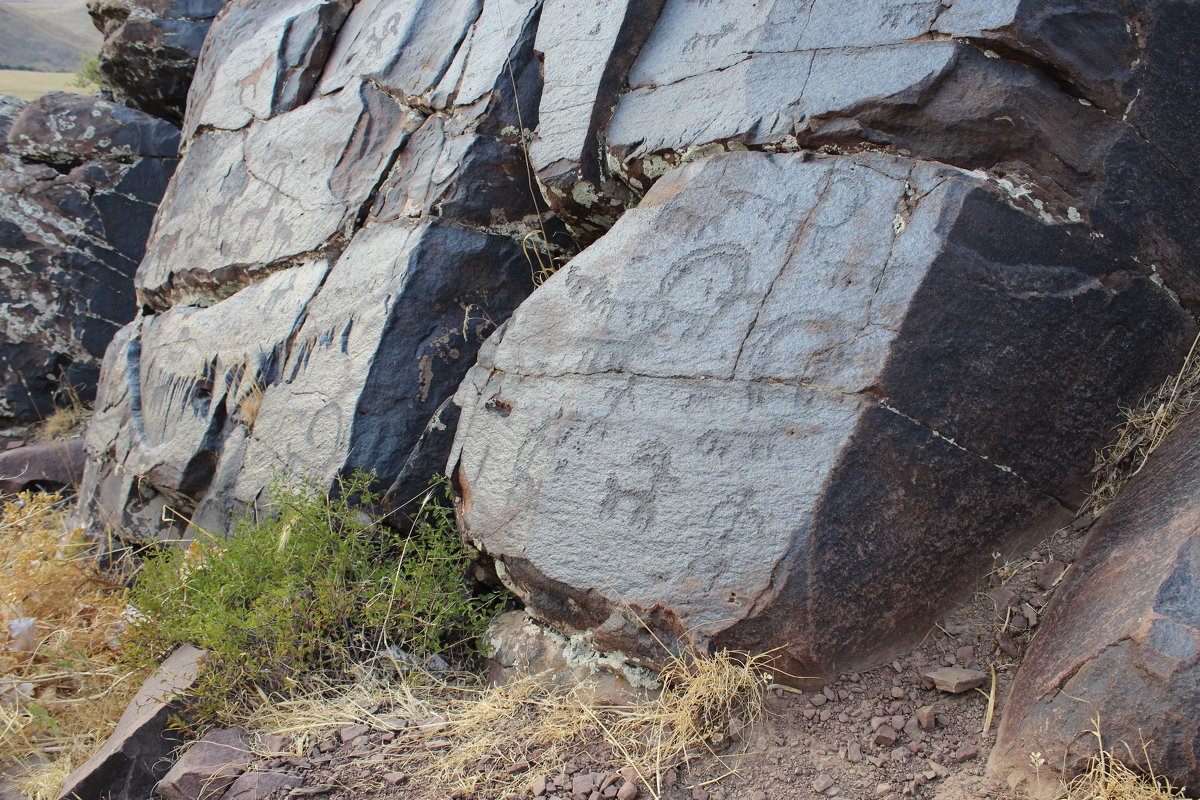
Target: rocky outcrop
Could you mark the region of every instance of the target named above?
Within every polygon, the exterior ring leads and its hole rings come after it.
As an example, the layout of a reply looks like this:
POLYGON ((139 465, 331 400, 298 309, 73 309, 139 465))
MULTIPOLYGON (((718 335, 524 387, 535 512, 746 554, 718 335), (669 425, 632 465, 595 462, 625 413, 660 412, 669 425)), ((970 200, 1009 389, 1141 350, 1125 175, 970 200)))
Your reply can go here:
POLYGON ((529 261, 522 251, 525 234, 539 226, 518 124, 534 125, 540 85, 532 45, 540 4, 531 0, 493 0, 477 3, 400 2, 259 2, 234 2, 217 18, 201 56, 185 126, 187 152, 163 204, 136 281, 143 314, 119 334, 108 354, 88 444, 92 459, 83 489, 86 512, 96 521, 145 533, 162 532, 164 515, 222 530, 232 512, 256 500, 276 469, 307 472, 325 479, 358 467, 375 470, 385 488, 400 472, 434 412, 454 392, 481 342, 532 289, 529 261))
POLYGON ((876 662, 923 633, 932 620, 988 570, 993 553, 1074 500, 1095 446, 1104 441, 1118 403, 1138 395, 1174 365, 1194 333, 1192 321, 1160 288, 1084 230, 1017 209, 995 181, 941 165, 871 153, 851 157, 731 152, 666 174, 610 232, 542 286, 489 342, 455 400, 464 408, 451 465, 467 537, 500 562, 501 575, 536 615, 564 631, 590 630, 597 647, 652 659, 659 641, 707 649, 778 650, 783 671, 821 678, 876 662))
POLYGON ((531 244, 545 245, 548 203, 584 251, 494 336, 457 397, 464 411, 453 460, 463 526, 535 614, 559 629, 652 662, 659 654, 643 623, 672 647, 781 649, 781 668, 814 678, 875 659, 915 637, 1005 550, 1078 501, 1092 454, 1126 405, 1176 367, 1196 328, 1184 308, 1200 308, 1200 276, 1186 254, 1196 238, 1193 126, 1180 121, 1197 81, 1183 43, 1200 23, 1194 4, 1165 0, 1100 5, 1051 0, 862 1, 852 14, 837 0, 741 2, 546 0, 233 0, 216 19, 199 60, 184 124, 185 156, 160 212, 136 281, 141 315, 118 335, 106 358, 83 493, 91 520, 146 533, 224 527, 232 511, 256 502, 274 467, 331 477, 364 466, 409 495, 445 441, 443 404, 490 334, 530 290, 531 244))
POLYGON ((88 9, 96 28, 105 36, 98 60, 98 67, 105 83, 118 102, 180 125, 190 85, 205 37, 212 22, 227 0, 88 0, 88 9))
POLYGON ((133 275, 141 258, 156 206, 176 165, 178 130, 146 114, 94 98, 53 92, 26 106, 6 100, 0 107, 0 274, 4 277, 0 305, 0 423, 29 422, 53 410, 56 394, 69 385, 90 398, 97 380, 99 362, 114 333, 135 315, 133 275))
POLYGON ((1200 783, 1200 505, 1200 416, 1187 418, 1092 528, 1084 550, 1068 573, 1015 679, 989 769, 1032 796, 1057 797, 1058 778, 1077 774, 1097 751, 1096 729, 1115 756, 1191 790, 1200 783), (1039 771, 1030 756, 1035 752, 1045 761, 1039 771))
POLYGON ((1199 272, 1187 254, 1195 237, 1194 127, 1177 120, 1199 82, 1178 33, 1200 27, 1200 10, 1173 0, 1095 4, 1053 1, 863 2, 850 13, 842 2, 561 2, 546 4, 537 36, 546 82, 530 157, 546 199, 588 249, 545 285, 490 342, 457 398, 464 412, 450 466, 460 492, 460 522, 534 613, 564 632, 590 631, 595 644, 652 660, 668 647, 780 649, 785 671, 820 678, 878 659, 923 632, 1005 549, 1079 501, 1094 449, 1105 441, 1120 412, 1176 366, 1195 326, 1183 309, 1200 310, 1199 272))

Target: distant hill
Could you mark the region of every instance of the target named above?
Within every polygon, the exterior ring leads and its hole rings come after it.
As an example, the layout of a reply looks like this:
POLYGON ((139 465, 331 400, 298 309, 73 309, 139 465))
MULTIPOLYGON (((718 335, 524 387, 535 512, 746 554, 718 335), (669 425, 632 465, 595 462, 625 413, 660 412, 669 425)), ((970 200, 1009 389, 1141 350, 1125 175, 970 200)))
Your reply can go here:
POLYGON ((75 72, 84 57, 95 55, 99 50, 103 38, 93 26, 87 13, 85 0, 1 0, 0 5, 0 65, 11 67, 27 67, 45 71, 75 72))

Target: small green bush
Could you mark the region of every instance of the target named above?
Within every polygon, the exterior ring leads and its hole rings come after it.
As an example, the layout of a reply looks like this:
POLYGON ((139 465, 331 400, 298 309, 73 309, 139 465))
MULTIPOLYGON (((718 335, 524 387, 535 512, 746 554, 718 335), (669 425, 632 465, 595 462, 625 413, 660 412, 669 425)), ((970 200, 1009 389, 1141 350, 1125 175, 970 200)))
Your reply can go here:
POLYGON ((157 658, 180 644, 190 643, 211 651, 192 709, 202 723, 235 714, 238 696, 284 694, 314 674, 336 680, 345 678, 350 668, 395 647, 420 657, 437 654, 458 662, 469 655, 498 603, 496 596, 471 597, 463 581, 469 558, 457 535, 445 480, 434 483, 411 536, 377 525, 362 510, 379 499, 369 490, 373 477, 360 473, 342 481, 327 495, 310 480, 274 481, 267 520, 241 519, 227 538, 206 535, 194 540, 186 550, 169 549, 144 563, 130 598, 138 614, 130 633, 133 656, 157 658))
POLYGON ((74 79, 70 85, 77 88, 98 91, 103 85, 103 76, 99 68, 99 61, 98 56, 84 56, 81 60, 74 79))

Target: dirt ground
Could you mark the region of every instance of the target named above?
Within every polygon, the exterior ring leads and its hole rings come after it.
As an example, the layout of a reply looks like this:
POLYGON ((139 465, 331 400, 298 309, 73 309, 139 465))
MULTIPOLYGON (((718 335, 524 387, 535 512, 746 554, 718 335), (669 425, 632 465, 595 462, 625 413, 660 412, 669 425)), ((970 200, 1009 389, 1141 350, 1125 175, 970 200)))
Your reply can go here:
MULTIPOLYGON (((1012 678, 1046 604, 1082 542, 1084 525, 1076 523, 1051 537, 1021 559, 1000 563, 971 599, 938 624, 918 647, 873 671, 847 675, 818 693, 770 688, 763 721, 748 727, 732 721, 728 734, 711 737, 702 753, 653 772, 632 770, 620 747, 584 737, 546 761, 543 744, 509 719, 509 734, 485 753, 476 753, 478 772, 505 775, 508 788, 486 783, 474 790, 437 778, 439 763, 455 756, 459 741, 453 734, 439 738, 440 721, 393 719, 389 725, 353 725, 296 743, 288 737, 272 740, 280 755, 260 759, 250 771, 272 774, 258 792, 226 800, 318 796, 336 800, 460 800, 545 797, 560 800, 631 800, 635 797, 669 800, 763 800, 830 797, 871 799, 912 797, 946 800, 1013 797, 1004 786, 985 776, 985 767, 1012 678), (987 677, 982 687, 953 694, 939 690, 921 674, 946 665, 978 670, 987 677), (287 783, 270 790, 270 780, 287 783)), ((387 718, 383 708, 373 718, 387 718)))

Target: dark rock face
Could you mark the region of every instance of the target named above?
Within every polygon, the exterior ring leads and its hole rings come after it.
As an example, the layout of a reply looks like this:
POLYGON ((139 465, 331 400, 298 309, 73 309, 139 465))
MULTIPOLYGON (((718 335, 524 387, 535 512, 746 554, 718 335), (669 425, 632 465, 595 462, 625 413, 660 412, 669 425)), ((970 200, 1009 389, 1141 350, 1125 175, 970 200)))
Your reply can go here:
POLYGON ((563 630, 591 629, 600 648, 653 657, 654 643, 635 622, 648 621, 662 640, 712 649, 779 650, 785 671, 822 678, 877 661, 909 641, 964 592, 1017 535, 1062 510, 1056 497, 1073 499, 1119 401, 1136 396, 1172 367, 1195 331, 1190 319, 1165 293, 1085 232, 1020 211, 994 182, 946 166, 873 154, 847 158, 733 152, 670 172, 602 238, 537 291, 490 341, 456 398, 464 410, 450 467, 462 494, 461 515, 468 537, 502 564, 502 574, 535 614, 563 630))
POLYGON ((1200 505, 1200 416, 1186 419, 1092 529, 1082 554, 1070 571, 1044 619, 1015 680, 989 766, 994 773, 1034 796, 1051 796, 1061 767, 1073 776, 1096 751, 1096 740, 1088 735, 1098 714, 1105 745, 1118 755, 1190 789, 1200 784, 1200 505), (1030 753, 1037 751, 1047 760, 1040 781, 1030 762, 1030 753))
POLYGON ((132 277, 143 254, 155 209, 176 165, 178 130, 141 112, 93 98, 54 92, 28 105, 0 104, 0 266, 4 279, 0 296, 0 422, 30 422, 53 410, 55 393, 68 384, 90 397, 96 384, 100 359, 113 334, 136 313, 132 277))
POLYGON ((177 126, 181 124, 188 92, 205 37, 212 22, 227 0, 89 0, 88 9, 95 25, 105 36, 99 59, 100 72, 118 102, 169 121, 177 126))
MULTIPOLYGON (((358 467, 376 470, 384 488, 400 474, 432 415, 455 390, 484 339, 533 288, 522 238, 538 224, 517 119, 534 125, 540 84, 532 44, 541 4, 527 0, 490 0, 481 3, 288 1, 232 2, 216 21, 201 56, 186 123, 186 154, 160 212, 136 281, 143 314, 121 332, 109 350, 88 443, 91 459, 84 487, 85 512, 95 520, 145 533, 162 532, 165 508, 211 529, 223 529, 233 511, 255 502, 277 468, 329 478, 358 467)), ((443 465, 450 437, 444 439, 412 463, 443 465)), ((429 478, 408 474, 414 485, 429 478)))

